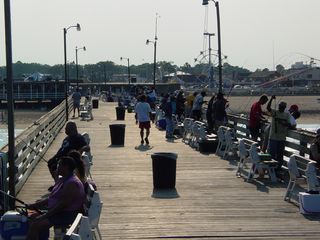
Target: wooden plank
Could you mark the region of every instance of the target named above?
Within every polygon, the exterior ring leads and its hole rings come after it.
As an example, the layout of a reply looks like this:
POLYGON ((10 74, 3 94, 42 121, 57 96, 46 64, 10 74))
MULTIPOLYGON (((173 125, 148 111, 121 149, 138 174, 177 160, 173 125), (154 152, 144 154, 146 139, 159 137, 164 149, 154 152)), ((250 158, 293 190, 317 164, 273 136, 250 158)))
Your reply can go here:
MULTIPOLYGON (((100 228, 103 239, 144 239, 163 238, 172 239, 183 238, 206 239, 222 238, 227 239, 318 239, 320 235, 319 223, 320 217, 305 217, 299 213, 299 209, 293 204, 283 201, 283 197, 286 190, 286 183, 271 183, 267 180, 255 180, 251 183, 247 183, 241 178, 235 176, 237 161, 231 160, 223 160, 212 154, 201 154, 177 139, 172 142, 165 140, 165 132, 157 130, 152 124, 150 139, 150 148, 140 146, 139 131, 134 119, 134 114, 126 114, 126 121, 116 121, 115 104, 100 102, 99 109, 93 109, 94 120, 89 122, 74 119, 78 126, 79 132, 86 132, 90 134, 93 159, 91 173, 97 185, 101 198, 104 203, 100 223, 100 228), (160 192, 153 192, 152 177, 152 163, 150 154, 155 152, 174 152, 178 154, 177 167, 176 191, 160 192), (125 123, 125 147, 111 147, 109 124, 125 123)), ((47 193, 46 189, 53 183, 45 162, 40 161, 32 175, 27 181, 18 197, 27 202, 31 202, 47 193)), ((46 160, 53 156, 60 146, 65 134, 61 131, 45 155, 46 160)))

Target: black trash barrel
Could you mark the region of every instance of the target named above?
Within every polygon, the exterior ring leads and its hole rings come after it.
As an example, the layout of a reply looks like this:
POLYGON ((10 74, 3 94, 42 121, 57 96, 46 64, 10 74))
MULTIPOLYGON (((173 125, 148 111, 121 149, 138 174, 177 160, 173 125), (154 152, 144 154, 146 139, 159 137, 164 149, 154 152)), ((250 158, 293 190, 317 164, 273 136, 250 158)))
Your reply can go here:
POLYGON ((177 154, 173 153, 172 153, 158 152, 160 153, 155 153, 151 155, 152 160, 153 178, 153 185, 155 189, 166 189, 175 188, 176 176, 176 164, 177 154))
POLYGON ((110 128, 111 142, 112 145, 120 145, 124 146, 125 132, 125 124, 110 124, 109 127, 110 128))
POLYGON ((125 108, 123 107, 116 107, 116 112, 117 120, 125 120, 125 108))
POLYGON ((93 109, 97 109, 99 105, 99 100, 97 99, 93 99, 92 102, 92 107, 93 109))

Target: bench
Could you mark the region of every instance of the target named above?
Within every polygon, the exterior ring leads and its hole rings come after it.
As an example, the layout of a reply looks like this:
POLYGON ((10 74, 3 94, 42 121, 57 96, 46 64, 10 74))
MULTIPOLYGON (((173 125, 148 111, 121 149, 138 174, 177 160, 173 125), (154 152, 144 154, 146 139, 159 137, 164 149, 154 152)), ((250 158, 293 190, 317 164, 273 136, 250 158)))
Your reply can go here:
POLYGON ((291 155, 287 164, 287 166, 290 178, 284 198, 285 201, 290 201, 291 198, 294 191, 294 189, 297 183, 304 183, 306 182, 308 187, 308 191, 314 190, 318 190, 319 188, 319 180, 317 176, 316 162, 301 156, 294 154, 292 155, 291 155))

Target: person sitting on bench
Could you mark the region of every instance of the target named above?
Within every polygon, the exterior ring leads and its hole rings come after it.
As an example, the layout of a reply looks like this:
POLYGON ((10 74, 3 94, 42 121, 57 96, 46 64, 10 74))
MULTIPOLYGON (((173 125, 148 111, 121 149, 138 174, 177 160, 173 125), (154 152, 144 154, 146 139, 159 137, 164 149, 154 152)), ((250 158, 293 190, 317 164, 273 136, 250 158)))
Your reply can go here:
POLYGON ((54 179, 57 180, 56 170, 57 168, 57 164, 60 157, 65 156, 72 150, 77 150, 81 153, 84 151, 90 151, 90 147, 87 144, 86 140, 85 139, 82 135, 78 133, 77 127, 75 122, 71 121, 70 121, 66 124, 65 131, 65 132, 67 136, 63 141, 63 142, 60 148, 56 154, 48 161, 48 167, 51 174, 54 179))
POLYGON ((32 216, 33 220, 31 220, 26 240, 35 240, 39 239, 39 235, 48 231, 51 226, 68 226, 74 221, 78 213, 82 212, 85 199, 85 193, 83 184, 74 173, 76 164, 73 158, 69 157, 63 157, 58 161, 57 172, 60 177, 56 182, 49 196, 45 199, 27 205, 27 209, 37 209, 47 207, 48 211, 45 213, 40 215, 36 213, 32 216))

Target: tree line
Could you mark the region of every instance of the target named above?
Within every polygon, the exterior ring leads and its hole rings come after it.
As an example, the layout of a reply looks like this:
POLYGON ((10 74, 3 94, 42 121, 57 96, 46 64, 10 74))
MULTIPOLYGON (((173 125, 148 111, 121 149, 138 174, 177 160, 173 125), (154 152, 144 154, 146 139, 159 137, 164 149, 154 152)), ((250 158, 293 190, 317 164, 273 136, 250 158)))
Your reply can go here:
MULTIPOLYGON (((87 80, 97 82, 106 82, 110 80, 114 74, 127 74, 128 70, 127 66, 122 65, 118 65, 111 61, 102 61, 95 64, 78 65, 78 69, 79 79, 87 80)), ((64 79, 64 64, 58 64, 51 66, 46 64, 34 63, 25 63, 18 61, 13 64, 13 79, 22 79, 36 72, 47 74, 50 74, 54 80, 64 79)), ((199 63, 192 66, 188 63, 186 63, 182 66, 178 66, 172 62, 160 61, 157 64, 156 77, 160 78, 165 75, 179 71, 197 75, 209 75, 209 65, 204 63, 199 63)), ((149 80, 153 79, 153 63, 145 63, 138 65, 130 65, 130 73, 149 80)), ((250 71, 244 68, 233 66, 227 63, 223 63, 223 74, 242 73, 249 73, 250 71)), ((73 62, 68 64, 68 74, 69 79, 76 79, 76 64, 73 62)), ((4 79, 6 76, 6 67, 2 66, 0 69, 0 79, 4 79)), ((214 69, 214 74, 218 74, 218 70, 216 66, 214 69)))

